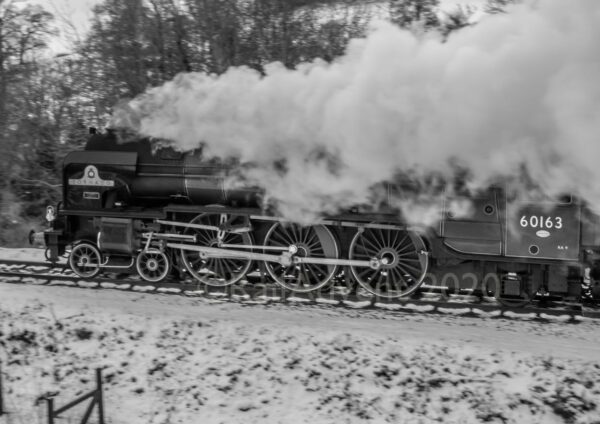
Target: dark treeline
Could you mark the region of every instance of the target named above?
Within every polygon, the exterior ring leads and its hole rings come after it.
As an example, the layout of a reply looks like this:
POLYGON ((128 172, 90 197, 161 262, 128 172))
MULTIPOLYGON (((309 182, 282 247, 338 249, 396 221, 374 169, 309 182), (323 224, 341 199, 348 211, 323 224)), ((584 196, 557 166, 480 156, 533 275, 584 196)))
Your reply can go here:
MULTIPOLYGON (((24 6, 11 0, 0 0, 0 219, 0 246, 23 244, 26 227, 42 218, 44 206, 60 200, 60 165, 65 152, 82 147, 89 126, 104 126, 113 106, 121 99, 131 98, 184 72, 198 71, 219 74, 234 66, 248 66, 261 72, 266 64, 277 60, 290 68, 317 57, 330 62, 342 54, 349 40, 364 35, 370 21, 376 18, 386 18, 401 26, 419 31, 437 30, 446 35, 467 25, 473 10, 466 6, 444 13, 439 12, 439 0, 105 0, 94 8, 90 31, 74 45, 70 54, 54 56, 47 46, 50 38, 56 34, 56 22, 53 15, 38 6, 24 6)), ((510 0, 490 0, 487 8, 490 13, 499 13, 510 0)))

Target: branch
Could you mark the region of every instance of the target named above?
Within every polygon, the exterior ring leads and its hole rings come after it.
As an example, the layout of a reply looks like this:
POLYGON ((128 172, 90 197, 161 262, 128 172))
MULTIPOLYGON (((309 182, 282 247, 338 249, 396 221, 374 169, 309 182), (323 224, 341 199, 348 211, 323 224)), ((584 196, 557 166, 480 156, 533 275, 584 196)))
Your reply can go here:
POLYGON ((60 191, 60 189, 62 186, 62 184, 51 184, 45 181, 41 180, 33 179, 29 179, 21 177, 17 177, 18 181, 30 183, 36 185, 45 186, 51 188, 56 191, 60 191))

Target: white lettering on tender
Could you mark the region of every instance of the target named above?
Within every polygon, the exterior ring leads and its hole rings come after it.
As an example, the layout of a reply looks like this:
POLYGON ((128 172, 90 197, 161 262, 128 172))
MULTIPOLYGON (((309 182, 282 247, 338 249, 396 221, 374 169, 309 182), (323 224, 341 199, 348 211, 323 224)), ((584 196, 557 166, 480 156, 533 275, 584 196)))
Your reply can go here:
POLYGON ((563 222, 562 217, 558 216, 550 217, 546 217, 542 215, 538 216, 534 215, 531 216, 523 215, 519 222, 521 227, 526 228, 528 227, 535 228, 559 229, 563 228, 563 222))

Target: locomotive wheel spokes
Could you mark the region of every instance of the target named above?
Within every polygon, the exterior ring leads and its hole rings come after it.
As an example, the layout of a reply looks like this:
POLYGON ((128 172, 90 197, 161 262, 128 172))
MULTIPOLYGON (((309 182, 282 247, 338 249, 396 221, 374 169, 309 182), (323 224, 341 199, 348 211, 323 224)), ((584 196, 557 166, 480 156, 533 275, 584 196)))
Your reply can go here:
POLYGON ((91 278, 96 276, 100 272, 101 256, 100 251, 93 244, 86 242, 81 242, 74 246, 69 257, 69 265, 75 274, 83 278, 91 278))
POLYGON ((422 283, 428 268, 428 257, 423 239, 417 234, 410 231, 395 229, 363 228, 359 230, 352 240, 349 253, 350 259, 361 260, 377 259, 381 265, 376 269, 366 267, 350 266, 352 273, 357 282, 366 290, 374 295, 389 298, 395 298, 405 296, 416 290, 422 283))
POLYGON ((136 259, 136 270, 142 279, 149 282, 159 282, 166 278, 171 269, 171 262, 166 254, 157 249, 148 249, 150 250, 145 250, 139 253, 136 259))
MULTIPOLYGON (((305 227, 299 225, 277 222, 270 228, 265 238, 264 245, 270 247, 277 247, 288 248, 295 245, 295 257, 338 259, 339 255, 338 245, 333 235, 327 227, 320 225, 305 227)), ((295 263, 284 265, 274 262, 265 262, 266 269, 270 275, 277 283, 290 290, 297 292, 308 292, 320 289, 328 283, 336 274, 337 266, 307 263, 295 263)))
MULTIPOLYGON (((185 267, 190 274, 199 281, 207 285, 219 287, 227 286, 235 283, 245 276, 253 262, 249 259, 226 256, 220 257, 212 255, 204 255, 196 251, 182 250, 181 255, 185 267)), ((234 233, 198 228, 187 228, 183 234, 196 236, 197 244, 203 246, 217 248, 222 244, 229 245, 252 245, 252 239, 249 232, 234 233)), ((236 224, 236 217, 223 213, 204 213, 195 218, 189 223, 216 227, 229 221, 232 226, 236 224)), ((238 219, 244 219, 241 215, 238 219)))

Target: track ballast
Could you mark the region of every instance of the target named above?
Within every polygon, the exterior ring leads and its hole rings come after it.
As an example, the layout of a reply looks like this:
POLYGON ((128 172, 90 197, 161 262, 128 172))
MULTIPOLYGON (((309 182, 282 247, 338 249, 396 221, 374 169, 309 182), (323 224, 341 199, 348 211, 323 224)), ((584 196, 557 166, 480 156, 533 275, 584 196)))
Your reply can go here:
POLYGON ((203 297, 213 301, 234 302, 246 305, 267 305, 272 304, 343 308, 355 310, 378 310, 390 312, 441 314, 448 314, 461 316, 522 319, 545 321, 559 319, 566 322, 577 322, 583 318, 600 319, 600 308, 596 305, 586 305, 541 299, 537 299, 531 304, 520 307, 508 307, 497 302, 495 298, 470 294, 459 294, 447 293, 443 288, 424 286, 409 297, 398 299, 387 299, 360 292, 352 292, 340 285, 321 292, 293 293, 267 279, 263 274, 249 275, 247 279, 236 285, 219 288, 204 285, 189 277, 179 281, 169 280, 158 283, 149 283, 133 275, 115 275, 111 278, 102 276, 87 279, 83 279, 72 272, 66 263, 58 263, 53 266, 46 262, 11 260, 0 260, 0 280, 10 283, 71 286, 79 288, 127 290, 131 291, 203 297))

